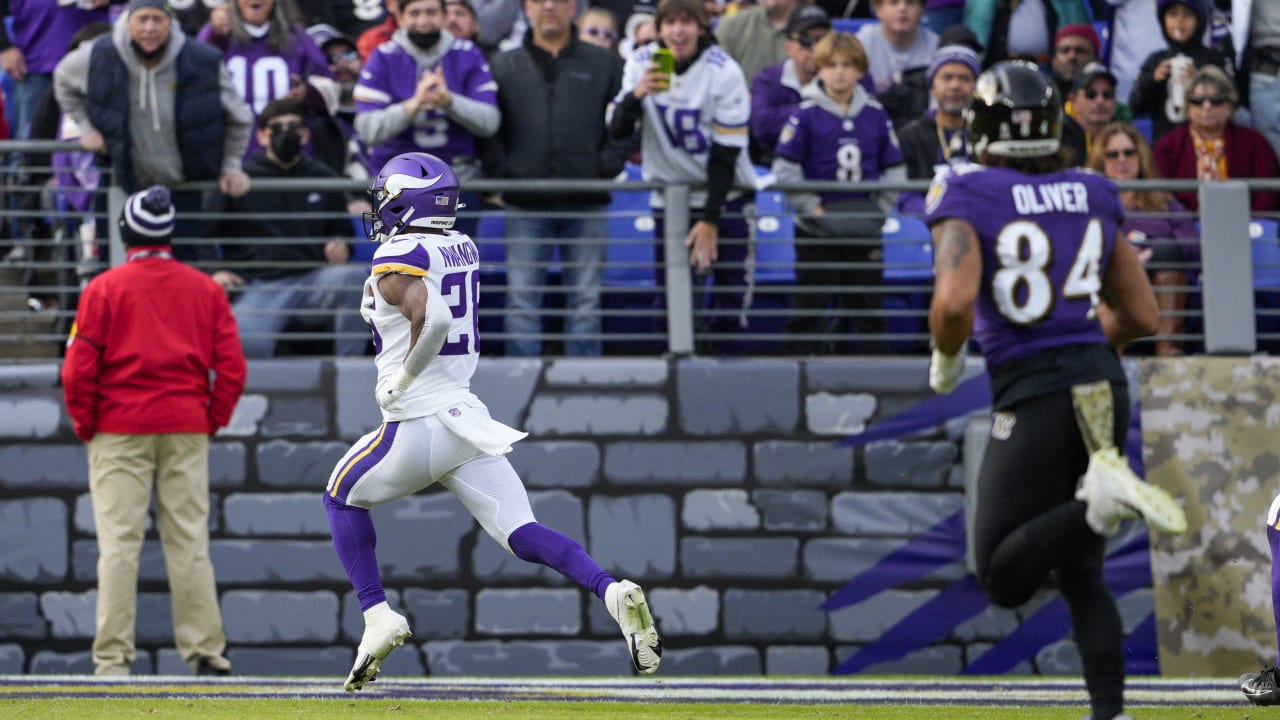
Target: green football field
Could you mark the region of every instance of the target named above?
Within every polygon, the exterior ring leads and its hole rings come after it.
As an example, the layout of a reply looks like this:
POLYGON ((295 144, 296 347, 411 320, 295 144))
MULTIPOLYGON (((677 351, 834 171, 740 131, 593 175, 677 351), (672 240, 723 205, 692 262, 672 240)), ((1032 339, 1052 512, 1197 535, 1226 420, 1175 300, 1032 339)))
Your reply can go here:
MULTIPOLYGON (((525 720, 616 718, 628 720, 853 718, 871 720, 919 718, 1012 720, 1016 719, 1079 720, 1087 715, 1086 698, 1080 678, 834 677, 794 678, 771 677, 571 678, 382 678, 354 696, 341 691, 341 678, 232 678, 204 679, 146 676, 106 679, 78 676, 0 676, 0 718, 52 718, 78 720, 130 718, 199 718, 203 720, 370 718, 508 719, 525 720)), ((1125 691, 1130 713, 1138 720, 1246 720, 1280 715, 1280 709, 1252 707, 1239 693, 1232 678, 1189 679, 1130 677, 1125 691)))

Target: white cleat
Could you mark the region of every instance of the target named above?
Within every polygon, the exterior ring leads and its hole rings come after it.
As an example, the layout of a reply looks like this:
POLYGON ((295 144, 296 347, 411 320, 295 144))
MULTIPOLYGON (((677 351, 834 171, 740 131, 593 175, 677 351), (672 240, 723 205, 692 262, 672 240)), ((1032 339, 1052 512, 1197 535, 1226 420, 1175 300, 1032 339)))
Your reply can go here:
POLYGON ((631 581, 624 580, 610 584, 606 590, 605 603, 610 614, 618 623, 626 641, 636 670, 643 674, 652 674, 658 669, 662 652, 662 644, 642 589, 631 581))
POLYGON ((393 649, 403 645, 406 639, 412 635, 406 618, 388 608, 371 622, 367 622, 357 653, 354 665, 344 685, 345 690, 353 693, 376 679, 382 662, 393 649))
POLYGON ((1087 503, 1086 519, 1091 529, 1103 536, 1114 535, 1122 519, 1141 518, 1153 529, 1170 534, 1180 534, 1187 529, 1186 517, 1182 509, 1168 493, 1159 487, 1142 481, 1130 469, 1126 460, 1113 448, 1103 448, 1093 453, 1087 470, 1074 496, 1087 503))

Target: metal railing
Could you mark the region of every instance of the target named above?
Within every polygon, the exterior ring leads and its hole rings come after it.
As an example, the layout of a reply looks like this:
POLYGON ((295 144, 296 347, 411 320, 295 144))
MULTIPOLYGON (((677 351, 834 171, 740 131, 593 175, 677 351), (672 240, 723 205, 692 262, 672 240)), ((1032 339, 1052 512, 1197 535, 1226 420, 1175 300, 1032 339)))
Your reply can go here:
MULTIPOLYGON (((758 194, 755 203, 725 216, 743 230, 722 239, 717 284, 691 271, 684 241, 690 221, 690 188, 638 181, 538 181, 476 180, 464 189, 474 198, 459 215, 462 228, 471 231, 481 249, 481 330, 485 354, 499 354, 523 340, 540 340, 542 354, 562 354, 574 340, 601 340, 604 354, 659 354, 918 353, 927 346, 926 317, 932 266, 929 236, 917 217, 891 215, 878 237, 843 240, 800 237, 801 254, 862 248, 866 252, 816 263, 797 257, 796 218, 783 201, 786 191, 926 191, 928 182, 846 184, 831 182, 778 185, 758 194), (600 210, 609 226, 606 237, 551 242, 571 251, 575 244, 605 245, 606 255, 597 309, 575 307, 567 279, 586 264, 570 260, 571 252, 526 262, 507 258, 507 243, 544 243, 548 238, 506 237, 507 209, 476 201, 510 191, 559 194, 577 191, 613 192, 614 204, 600 210), (511 270, 547 270, 546 282, 521 286, 541 292, 534 331, 512 331, 511 270), (661 192, 665 207, 660 228, 649 208, 649 191, 661 192), (797 283, 796 272, 836 272, 820 283, 797 283), (600 319, 600 331, 586 334, 572 327, 588 316, 600 319), (861 270, 863 280, 851 284, 839 279, 861 270), (824 298, 796 310, 795 299, 824 298)), ((38 182, 12 182, 7 186, 6 225, 18 239, 9 241, 0 271, 0 359, 58 353, 69 329, 81 285, 97 270, 124 260, 114 223, 125 195, 105 178, 87 213, 69 208, 60 191, 38 182)), ((1203 261, 1154 262, 1149 271, 1173 270, 1186 280, 1158 286, 1156 292, 1188 300, 1163 312, 1182 321, 1182 329, 1161 337, 1193 352, 1248 353, 1280 343, 1280 279, 1280 252, 1263 240, 1250 238, 1250 219, 1274 222, 1276 218, 1249 214, 1247 189, 1280 190, 1280 179, 1201 185, 1193 181, 1121 183, 1121 189, 1199 191, 1203 261)), ((350 293, 351 301, 336 308, 309 306, 286 310, 290 322, 277 336, 286 351, 329 354, 334 340, 363 340, 362 331, 334 332, 333 318, 356 312, 360 286, 346 283, 331 289, 350 293)), ((367 185, 358 181, 257 179, 255 191, 342 191, 360 199, 367 185)), ((251 239, 201 235, 175 238, 175 246, 189 252, 230 242, 322 242, 330 238, 251 239)), ((70 144, 41 142, 0 143, 7 152, 45 152, 76 149, 70 144)), ((375 247, 359 237, 353 221, 349 238, 363 261, 375 247)), ((200 269, 252 269, 219 261, 196 261, 200 269)), ((189 183, 174 189, 214 192, 215 183, 189 183)), ((216 221, 216 213, 187 213, 192 220, 216 221)), ((264 224, 288 218, 274 213, 255 218, 264 224)), ((23 166, 24 171, 39 179, 45 167, 23 166)), ((309 271, 321 266, 301 264, 276 268, 309 271)), ((351 214, 329 214, 351 222, 351 214)))

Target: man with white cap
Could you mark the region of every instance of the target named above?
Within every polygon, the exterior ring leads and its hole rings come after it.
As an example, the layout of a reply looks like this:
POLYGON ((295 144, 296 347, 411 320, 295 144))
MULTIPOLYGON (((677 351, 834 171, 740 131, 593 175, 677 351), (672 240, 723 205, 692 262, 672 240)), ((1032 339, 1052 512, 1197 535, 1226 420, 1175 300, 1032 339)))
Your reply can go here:
POLYGON ((92 654, 96 675, 127 675, 136 658, 135 636, 139 559, 152 498, 171 591, 175 643, 183 660, 198 674, 227 675, 230 669, 209 552, 208 525, 209 499, 208 449, 210 436, 228 423, 246 381, 246 363, 238 338, 236 324, 224 291, 209 276, 174 259, 170 243, 176 217, 168 188, 156 185, 129 197, 118 223, 127 249, 127 261, 93 279, 82 294, 61 374, 66 404, 77 436, 87 443, 90 492, 99 551, 96 620, 92 654))

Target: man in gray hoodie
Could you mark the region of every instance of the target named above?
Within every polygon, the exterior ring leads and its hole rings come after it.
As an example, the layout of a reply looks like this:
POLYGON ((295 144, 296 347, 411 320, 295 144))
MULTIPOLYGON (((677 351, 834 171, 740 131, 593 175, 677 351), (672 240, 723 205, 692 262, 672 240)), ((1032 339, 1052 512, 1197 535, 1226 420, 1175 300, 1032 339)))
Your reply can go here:
MULTIPOLYGON (((54 69, 54 92, 63 111, 82 129, 81 146, 110 158, 116 183, 130 193, 153 184, 172 185, 186 181, 216 180, 222 193, 238 197, 248 191, 249 181, 240 164, 248 144, 253 116, 232 83, 218 50, 186 37, 175 24, 166 0, 130 0, 126 13, 110 33, 69 53, 54 69)), ((197 193, 176 193, 173 200, 180 213, 200 210, 197 193)), ((180 228, 178 235, 191 237, 180 228)))

